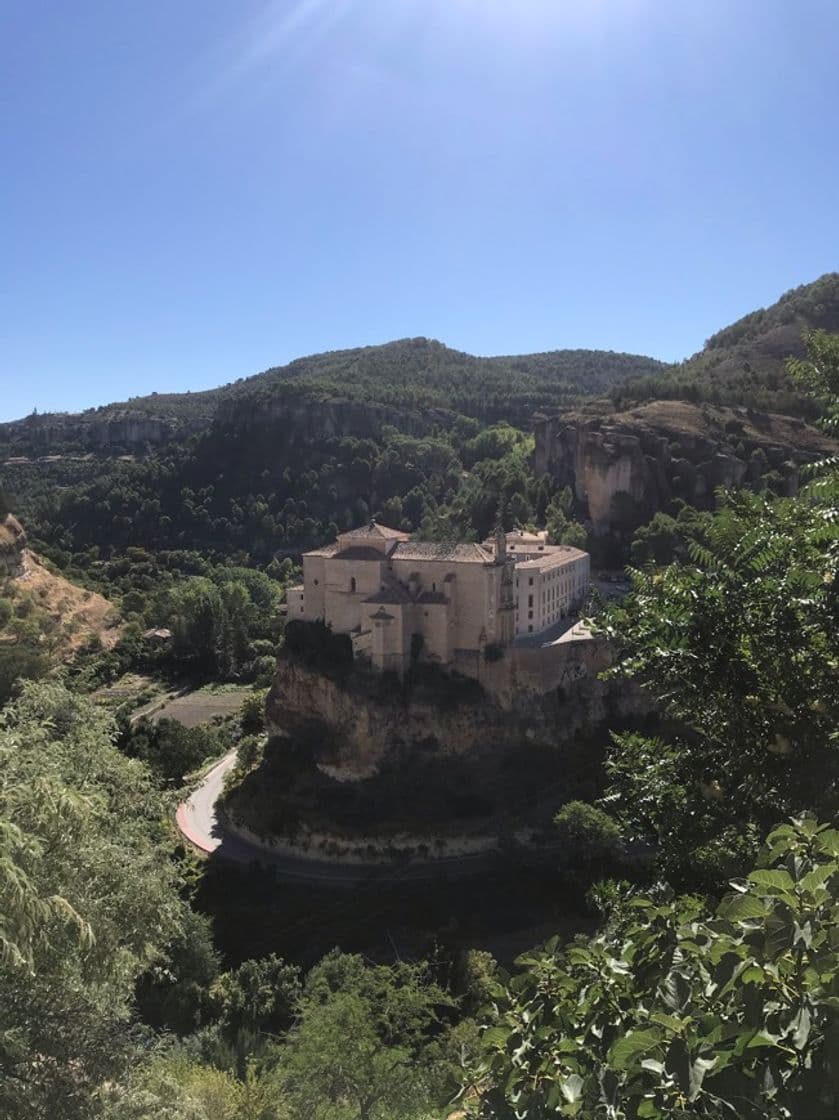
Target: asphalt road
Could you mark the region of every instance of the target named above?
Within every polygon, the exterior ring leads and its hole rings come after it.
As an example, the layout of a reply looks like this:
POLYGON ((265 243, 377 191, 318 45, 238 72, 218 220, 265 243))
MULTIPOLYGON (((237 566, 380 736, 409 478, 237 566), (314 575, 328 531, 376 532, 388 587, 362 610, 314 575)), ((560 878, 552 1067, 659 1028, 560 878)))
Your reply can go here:
POLYGON ((230 751, 205 776, 200 786, 177 808, 176 821, 181 834, 196 848, 210 855, 241 864, 257 863, 273 869, 279 878, 350 885, 373 880, 388 882, 411 880, 426 880, 473 875, 486 871, 496 858, 494 853, 444 858, 426 862, 379 864, 349 864, 270 852, 226 831, 216 811, 216 803, 221 793, 225 776, 236 762, 236 751, 230 751))

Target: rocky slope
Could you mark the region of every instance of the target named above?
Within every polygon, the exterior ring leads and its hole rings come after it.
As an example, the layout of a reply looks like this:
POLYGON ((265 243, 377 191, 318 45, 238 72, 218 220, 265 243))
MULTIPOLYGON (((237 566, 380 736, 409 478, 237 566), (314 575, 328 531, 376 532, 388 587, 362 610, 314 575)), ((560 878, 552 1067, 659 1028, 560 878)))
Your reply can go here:
POLYGON ((630 533, 676 497, 700 508, 712 508, 716 487, 734 488, 770 484, 778 493, 793 494, 797 489, 801 464, 818 458, 835 446, 815 428, 794 417, 763 413, 751 409, 702 406, 680 401, 657 401, 623 412, 590 411, 536 419, 535 472, 552 476, 560 486, 569 486, 596 533, 630 533))
POLYGON ((6 648, 35 641, 39 652, 51 663, 64 662, 93 639, 107 650, 117 643, 122 630, 117 611, 103 596, 75 585, 49 568, 40 557, 28 548, 24 530, 16 518, 9 514, 0 524, 0 597, 9 607, 0 614, 0 644, 6 648))
POLYGON ((23 570, 24 556, 26 545, 26 536, 21 525, 13 515, 8 514, 0 522, 0 577, 8 577, 12 578, 20 575, 23 570))

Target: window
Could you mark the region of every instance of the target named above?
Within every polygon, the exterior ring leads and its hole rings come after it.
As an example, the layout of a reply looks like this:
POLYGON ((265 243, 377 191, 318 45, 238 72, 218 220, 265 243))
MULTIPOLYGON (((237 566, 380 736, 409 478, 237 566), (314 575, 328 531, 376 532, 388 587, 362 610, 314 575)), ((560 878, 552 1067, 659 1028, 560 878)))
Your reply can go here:
POLYGON ((350 592, 352 593, 356 592, 356 586, 357 586, 355 577, 351 577, 350 582, 350 592))
MULTIPOLYGON (((533 618, 533 612, 534 611, 530 610, 528 612, 528 618, 531 619, 533 618)), ((529 628, 532 629, 532 628, 533 627, 529 628)))
POLYGON ((528 625, 528 632, 532 632, 533 631, 533 627, 532 625, 528 625))
POLYGON ((317 586, 319 581, 317 580, 319 579, 314 579, 314 585, 317 586))
POLYGON ((528 596, 528 607, 531 608, 533 607, 533 595, 531 594, 529 595, 528 596))
POLYGON ((534 580, 532 576, 530 576, 528 581, 528 585, 530 586, 534 586, 533 585, 534 580))

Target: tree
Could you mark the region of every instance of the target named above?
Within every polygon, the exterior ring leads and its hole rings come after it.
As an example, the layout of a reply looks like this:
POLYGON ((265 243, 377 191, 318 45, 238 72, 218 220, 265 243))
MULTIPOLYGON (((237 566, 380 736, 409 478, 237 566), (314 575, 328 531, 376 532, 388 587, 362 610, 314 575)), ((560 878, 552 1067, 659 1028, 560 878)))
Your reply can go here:
POLYGON ((175 719, 163 718, 154 723, 144 718, 134 724, 128 724, 120 742, 121 750, 130 757, 139 758, 146 762, 163 784, 180 787, 186 775, 201 765, 207 758, 220 754, 226 745, 224 735, 219 729, 205 725, 188 728, 175 719))
POLYGON ((604 864, 618 853, 621 838, 619 828, 612 817, 596 806, 580 801, 572 801, 565 804, 553 818, 563 850, 563 862, 581 862, 585 867, 604 864))
POLYGON ((133 1055, 127 1028, 136 981, 177 935, 186 913, 177 892, 177 872, 163 839, 164 806, 142 766, 121 756, 113 746, 114 722, 89 700, 71 694, 58 683, 25 683, 21 697, 8 706, 0 724, 0 830, 4 839, 0 864, 0 909, 4 915, 0 954, 0 1112, 4 1117, 51 1120, 90 1116, 91 1103, 103 1082, 119 1076, 133 1055))
POLYGON ((264 690, 250 692, 243 700, 240 711, 240 722, 243 735, 257 735, 265 730, 265 704, 266 694, 264 690))
POLYGON ((484 1118, 613 1117, 725 1120, 801 1120, 836 1115, 839 1108, 839 999, 839 962, 835 932, 839 914, 839 831, 801 817, 772 831, 758 866, 711 912, 696 898, 675 898, 667 892, 629 898, 598 937, 561 948, 555 940, 519 960, 522 971, 493 990, 495 1009, 484 1021, 484 1059, 473 1074, 478 1090, 474 1113, 484 1118))
MULTIPOLYGON (((804 332, 807 355, 805 360, 790 359, 787 364, 788 372, 818 398, 823 408, 823 414, 819 422, 828 434, 834 437, 839 436, 839 334, 832 334, 822 330, 804 332)), ((814 467, 815 479, 805 491, 806 495, 827 504, 831 509, 839 499, 839 454, 827 457, 814 467)), ((839 518, 832 516, 826 529, 835 538, 839 533, 839 518)))
POLYGON ((713 888, 752 860, 759 835, 781 816, 812 808, 826 816, 839 808, 839 688, 839 601, 834 575, 839 565, 839 543, 824 540, 825 508, 806 500, 773 500, 741 491, 705 524, 707 545, 690 545, 691 563, 634 572, 631 596, 611 612, 606 628, 622 653, 616 672, 633 677, 658 699, 674 730, 664 741, 637 735, 619 735, 607 759, 608 805, 621 821, 626 835, 656 844, 661 871, 674 882, 713 888))
POLYGON ((274 954, 257 960, 246 960, 238 968, 221 974, 212 986, 211 995, 216 1004, 223 1030, 232 1038, 241 1030, 268 1032, 276 1035, 289 1029, 301 994, 300 970, 274 954))
POLYGON ((176 654, 185 661, 207 671, 214 671, 218 663, 223 639, 224 619, 224 608, 221 594, 217 586, 208 578, 196 576, 184 581, 171 589, 168 596, 166 622, 172 629, 176 654))
POLYGON ((310 972, 299 1007, 299 1018, 281 1058, 281 1077, 293 1120, 406 1120, 427 1115, 429 1104, 440 1091, 441 1074, 428 1044, 438 1019, 438 1010, 451 1002, 440 988, 430 982, 423 966, 403 964, 387 967, 366 965, 360 957, 333 952, 310 972))

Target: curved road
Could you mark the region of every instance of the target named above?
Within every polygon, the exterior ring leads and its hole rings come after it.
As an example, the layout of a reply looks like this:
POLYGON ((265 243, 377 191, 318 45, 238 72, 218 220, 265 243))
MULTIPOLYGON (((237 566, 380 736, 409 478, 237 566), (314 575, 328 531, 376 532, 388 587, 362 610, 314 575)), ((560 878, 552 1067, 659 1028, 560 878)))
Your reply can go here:
POLYGON ((461 876, 485 871, 496 857, 494 852, 468 856, 448 857, 426 862, 394 864, 359 864, 341 863, 271 852, 225 830, 216 810, 216 803, 221 793, 225 776, 236 762, 236 751, 232 750, 211 768, 189 798, 178 806, 176 816, 177 826, 184 837, 198 850, 235 862, 247 864, 255 863, 273 868, 280 878, 350 884, 372 880, 393 881, 432 879, 451 874, 461 876))

